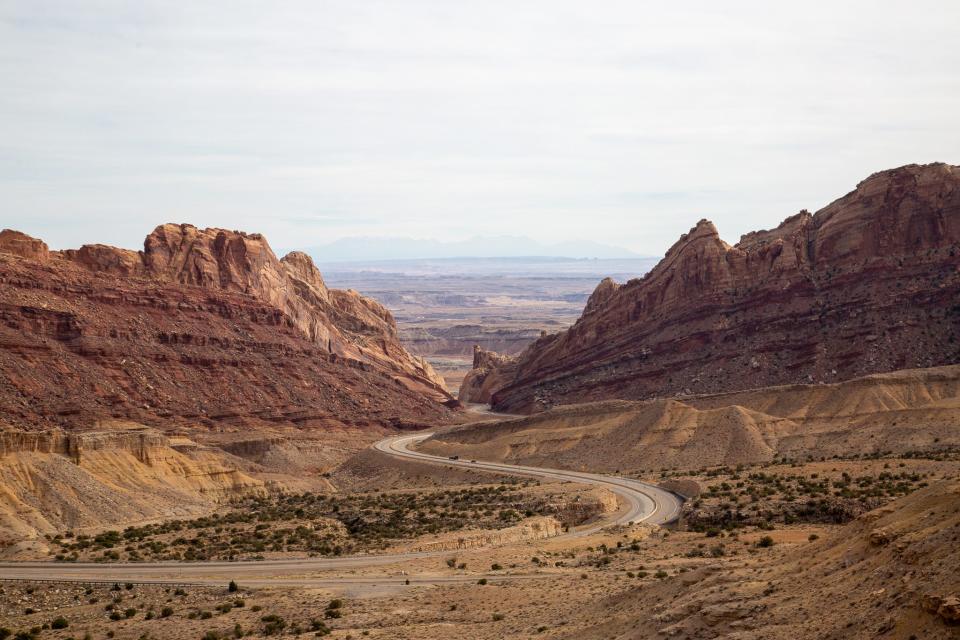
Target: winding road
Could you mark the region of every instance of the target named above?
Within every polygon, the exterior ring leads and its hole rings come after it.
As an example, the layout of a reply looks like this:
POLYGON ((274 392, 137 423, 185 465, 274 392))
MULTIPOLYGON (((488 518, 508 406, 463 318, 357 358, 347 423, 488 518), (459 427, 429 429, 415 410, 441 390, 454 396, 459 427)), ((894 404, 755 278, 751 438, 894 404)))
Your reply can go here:
MULTIPOLYGON (((0 580, 48 580, 86 582, 95 581, 153 583, 200 583, 223 584, 230 580, 242 581, 246 585, 304 586, 325 587, 379 584, 437 584, 476 581, 476 576, 417 577, 403 575, 399 569, 389 576, 336 577, 310 574, 322 571, 351 570, 404 563, 404 561, 448 555, 448 550, 389 554, 251 561, 108 563, 0 562, 0 580)), ((592 534, 611 525, 641 522, 666 524, 677 517, 682 501, 673 494, 657 487, 627 478, 562 470, 480 461, 452 459, 411 450, 410 446, 431 437, 432 432, 390 437, 375 444, 374 448, 388 455, 419 462, 553 480, 568 481, 604 487, 617 494, 625 505, 612 518, 570 531, 565 536, 580 537, 592 534)), ((494 580, 532 578, 537 576, 510 575, 489 577, 494 580)))
POLYGON ((572 482, 601 486, 617 494, 627 506, 614 520, 608 520, 589 528, 575 530, 568 535, 581 536, 592 534, 610 525, 643 522, 654 524, 666 524, 677 518, 682 502, 676 495, 653 485, 627 478, 558 469, 535 467, 492 462, 445 458, 411 450, 409 447, 430 437, 433 433, 419 433, 388 438, 375 444, 374 448, 386 454, 422 462, 436 463, 498 473, 572 482))

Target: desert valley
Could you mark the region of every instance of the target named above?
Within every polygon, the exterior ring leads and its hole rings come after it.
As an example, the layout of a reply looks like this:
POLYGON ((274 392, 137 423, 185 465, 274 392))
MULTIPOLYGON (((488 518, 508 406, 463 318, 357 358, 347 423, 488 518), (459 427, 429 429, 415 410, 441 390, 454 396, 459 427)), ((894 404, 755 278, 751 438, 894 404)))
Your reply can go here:
POLYGON ((445 260, 332 265, 298 250, 279 257, 260 233, 165 223, 148 233, 139 252, 96 243, 59 251, 17 229, 0 233, 0 638, 224 639, 233 637, 654 639, 960 638, 960 263, 960 166, 935 163, 882 170, 814 213, 803 210, 728 244, 712 221, 700 220, 657 260, 445 260))

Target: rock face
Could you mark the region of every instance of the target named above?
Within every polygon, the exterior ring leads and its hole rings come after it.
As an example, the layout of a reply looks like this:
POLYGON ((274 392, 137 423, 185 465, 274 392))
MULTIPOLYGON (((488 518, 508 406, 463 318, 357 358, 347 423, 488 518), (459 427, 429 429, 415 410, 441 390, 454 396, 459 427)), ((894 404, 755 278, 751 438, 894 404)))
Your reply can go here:
POLYGON ((148 236, 140 253, 97 244, 53 253, 40 241, 7 229, 0 238, 0 419, 22 428, 89 428, 101 419, 127 419, 149 425, 214 425, 219 422, 305 426, 340 426, 437 424, 449 419, 442 379, 421 359, 409 355, 400 344, 392 314, 376 302, 351 291, 329 290, 308 255, 294 252, 279 260, 261 235, 167 223, 148 236))
POLYGON ((515 371, 516 358, 483 349, 478 345, 473 346, 473 363, 472 368, 463 379, 458 395, 459 401, 463 403, 490 403, 492 393, 508 382, 515 371))
POLYGON ((199 515, 230 499, 265 492, 264 484, 238 469, 221 450, 208 447, 176 447, 163 433, 147 428, 116 428, 78 433, 58 430, 38 431, 0 431, 0 554, 0 558, 44 558, 48 549, 43 536, 69 529, 115 526, 147 518, 199 515))
POLYGON ((40 240, 31 237, 18 231, 5 229, 0 232, 0 251, 7 253, 38 261, 43 261, 47 259, 49 253, 47 245, 40 240))
POLYGON ((953 363, 960 360, 960 307, 956 306, 960 284, 960 167, 933 164, 907 166, 871 175, 853 191, 814 214, 802 210, 772 230, 748 233, 734 247, 722 242, 714 225, 703 219, 666 252, 664 259, 647 275, 620 285, 606 279, 598 286, 577 323, 568 330, 542 338, 528 347, 515 363, 484 374, 505 379, 492 397, 495 409, 530 412, 560 404, 612 398, 639 399, 666 395, 717 392, 799 382, 836 381, 876 372, 953 363))

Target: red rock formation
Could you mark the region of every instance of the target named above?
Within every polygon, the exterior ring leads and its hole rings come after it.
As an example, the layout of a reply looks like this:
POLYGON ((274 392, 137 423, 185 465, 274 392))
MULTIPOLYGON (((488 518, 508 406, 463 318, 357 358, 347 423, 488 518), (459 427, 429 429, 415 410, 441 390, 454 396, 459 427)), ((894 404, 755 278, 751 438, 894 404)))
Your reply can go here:
POLYGON ((289 423, 302 426, 436 424, 449 419, 443 382, 425 362, 408 354, 400 345, 393 317, 383 306, 352 291, 329 290, 308 255, 294 252, 279 261, 261 235, 167 224, 148 235, 141 253, 99 245, 51 253, 41 241, 11 230, 0 235, 0 419, 21 427, 88 427, 101 418, 127 418, 148 424, 289 423))
POLYGON ((458 394, 458 400, 462 403, 490 403, 492 393, 510 381, 515 372, 516 358, 483 349, 478 345, 474 345, 472 370, 467 373, 462 382, 458 394))
POLYGON ((0 232, 0 252, 4 252, 39 261, 43 261, 47 259, 49 253, 47 245, 42 241, 15 230, 5 229, 0 232))
POLYGON ((960 361, 960 273, 960 168, 948 165, 908 166, 875 174, 859 184, 855 190, 812 215, 803 210, 774 229, 746 234, 735 247, 722 242, 714 225, 703 219, 676 243, 649 274, 620 286, 606 279, 592 295, 580 320, 571 329, 539 339, 523 352, 508 379, 492 396, 497 409, 532 411, 558 404, 610 398, 638 399, 675 394, 713 392, 815 380, 836 381, 875 372, 952 363, 960 361))

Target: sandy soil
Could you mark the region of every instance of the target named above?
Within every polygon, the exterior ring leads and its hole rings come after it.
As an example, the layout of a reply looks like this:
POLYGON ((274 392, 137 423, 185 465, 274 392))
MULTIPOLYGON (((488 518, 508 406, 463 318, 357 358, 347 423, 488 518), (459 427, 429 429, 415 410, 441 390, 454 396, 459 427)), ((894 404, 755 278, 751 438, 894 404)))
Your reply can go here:
MULTIPOLYGON (((302 637, 313 637, 312 620, 322 621, 334 638, 710 638, 945 638, 956 637, 954 598, 960 584, 952 568, 960 558, 960 461, 887 458, 759 467, 740 471, 799 476, 862 477, 896 469, 927 474, 929 483, 844 523, 775 523, 772 529, 747 525, 715 534, 641 526, 611 529, 583 539, 521 540, 503 545, 451 550, 448 554, 384 566, 304 576, 304 587, 241 587, 236 595, 221 587, 184 587, 186 596, 158 587, 136 585, 111 592, 109 586, 83 586, 6 583, 0 596, 0 627, 23 630, 64 616, 71 626, 62 631, 44 630, 42 638, 100 637, 112 630, 117 638, 201 638, 210 631, 229 637, 236 627, 261 635, 276 615, 285 620, 287 633, 299 626, 302 637), (340 618, 325 618, 326 605, 335 598, 343 599, 340 618), (104 608, 117 596, 118 621, 104 608), (223 607, 241 597, 245 606, 223 607), (159 618, 165 606, 173 610, 167 618, 159 618)), ((683 474, 706 488, 731 481, 728 476, 711 471, 683 474)), ((765 496, 765 506, 777 504, 774 496, 765 496)))

